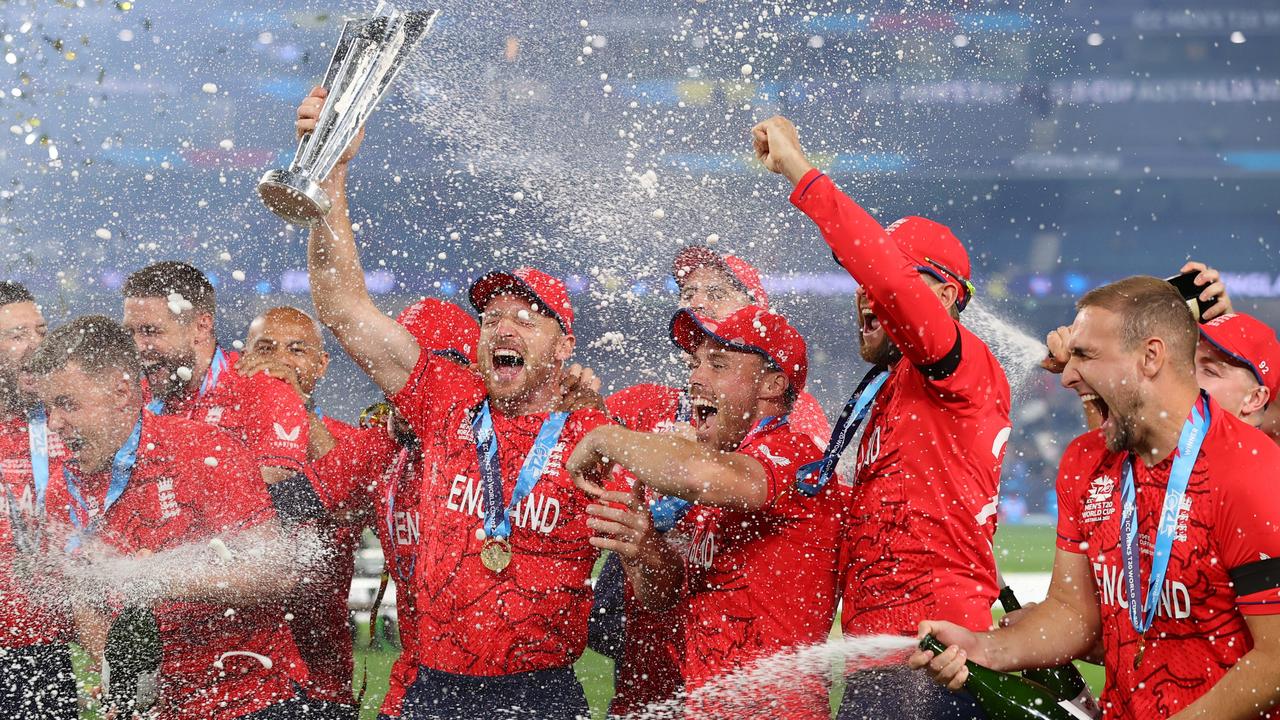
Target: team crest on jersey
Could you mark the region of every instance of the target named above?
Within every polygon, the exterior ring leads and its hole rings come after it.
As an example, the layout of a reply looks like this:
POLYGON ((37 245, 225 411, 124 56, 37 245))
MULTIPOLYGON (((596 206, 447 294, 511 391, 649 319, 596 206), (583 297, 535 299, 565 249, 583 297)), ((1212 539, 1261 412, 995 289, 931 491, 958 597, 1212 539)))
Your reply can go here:
POLYGON ((157 501, 161 514, 162 519, 171 519, 177 517, 180 513, 180 508, 177 502, 173 486, 174 482, 173 478, 167 477, 163 477, 156 480, 157 496, 157 501))
POLYGON ((1115 479, 1107 476, 1103 476, 1094 479, 1089 486, 1080 518, 1081 522, 1103 522, 1111 518, 1115 511, 1115 479))
POLYGON ((220 406, 215 406, 208 409, 204 420, 207 424, 216 425, 221 422, 224 412, 224 408, 220 406))

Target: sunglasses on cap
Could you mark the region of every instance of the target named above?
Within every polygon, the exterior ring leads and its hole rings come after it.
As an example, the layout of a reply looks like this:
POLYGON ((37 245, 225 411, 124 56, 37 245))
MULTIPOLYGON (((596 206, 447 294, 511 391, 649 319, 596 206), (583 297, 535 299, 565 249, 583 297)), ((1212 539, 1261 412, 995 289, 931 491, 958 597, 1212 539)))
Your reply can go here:
POLYGON ((390 402, 382 401, 365 408, 360 414, 359 419, 359 426, 362 428, 387 427, 394 410, 390 402))
POLYGON ((965 289, 964 295, 957 300, 957 309, 963 311, 976 292, 976 288, 973 283, 944 265, 926 256, 925 261, 929 264, 916 267, 917 271, 927 274, 939 281, 945 283, 949 282, 949 278, 961 284, 965 289))

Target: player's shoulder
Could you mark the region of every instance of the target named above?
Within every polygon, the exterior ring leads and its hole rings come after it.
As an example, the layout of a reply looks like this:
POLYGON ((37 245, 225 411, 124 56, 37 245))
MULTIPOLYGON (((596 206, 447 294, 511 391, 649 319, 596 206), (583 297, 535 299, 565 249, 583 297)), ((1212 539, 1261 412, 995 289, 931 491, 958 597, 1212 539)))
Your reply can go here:
POLYGON ((596 408, 586 408, 573 411, 569 414, 568 423, 574 427, 578 434, 584 434, 603 425, 616 424, 609 414, 596 408))
POLYGON ((1085 479, 1119 455, 1107 449, 1105 435, 1101 429, 1094 429, 1077 436, 1065 448, 1059 463, 1059 479, 1067 481, 1085 479))
POLYGON ((1210 409, 1214 414, 1211 420, 1211 429, 1201 450, 1205 451, 1214 470, 1229 470, 1221 475, 1224 482, 1236 479, 1247 482, 1257 482, 1257 478, 1273 472, 1280 466, 1280 446, 1264 432, 1229 413, 1213 402, 1210 409))
POLYGON ((1009 383, 1004 369, 986 342, 961 322, 956 322, 961 340, 961 366, 969 366, 969 371, 978 379, 984 379, 990 383, 992 388, 1002 388, 1007 397, 1009 390, 1009 383))
POLYGON ((822 452, 811 436, 799 431, 788 422, 758 435, 745 444, 739 451, 773 463, 782 468, 793 468, 821 457, 822 452))
POLYGON ((613 393, 605 399, 606 408, 611 415, 627 421, 633 418, 638 418, 647 413, 664 413, 673 414, 678 406, 681 392, 678 388, 663 385, 646 383, 628 387, 613 393))

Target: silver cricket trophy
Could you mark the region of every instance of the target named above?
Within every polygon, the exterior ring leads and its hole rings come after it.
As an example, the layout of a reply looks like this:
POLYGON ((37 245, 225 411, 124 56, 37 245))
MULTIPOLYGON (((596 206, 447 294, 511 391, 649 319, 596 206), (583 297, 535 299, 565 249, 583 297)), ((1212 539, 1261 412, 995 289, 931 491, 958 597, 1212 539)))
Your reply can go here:
POLYGON ((286 169, 269 170, 258 183, 258 192, 266 207, 289 223, 302 226, 312 225, 328 215, 332 202, 320 186, 389 88, 407 58, 430 29, 439 11, 401 11, 388 2, 381 2, 372 16, 346 20, 322 83, 328 93, 314 129, 302 137, 291 165, 286 169))

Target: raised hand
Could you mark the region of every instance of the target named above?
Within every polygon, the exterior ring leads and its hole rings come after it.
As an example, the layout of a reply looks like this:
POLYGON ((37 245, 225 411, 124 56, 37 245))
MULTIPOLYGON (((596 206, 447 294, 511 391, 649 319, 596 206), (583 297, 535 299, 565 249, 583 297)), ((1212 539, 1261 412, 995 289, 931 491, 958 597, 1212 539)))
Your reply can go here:
POLYGON ((813 167, 806 158, 799 142, 797 130, 790 120, 781 116, 775 116, 756 125, 752 130, 753 145, 756 156, 766 168, 775 173, 782 174, 795 184, 813 167))
MULTIPOLYGON (((315 129, 321 111, 328 94, 328 90, 317 85, 298 107, 295 125, 299 139, 307 133, 315 129)), ((362 126, 338 160, 338 165, 346 165, 357 153, 364 137, 364 128, 362 126)))

